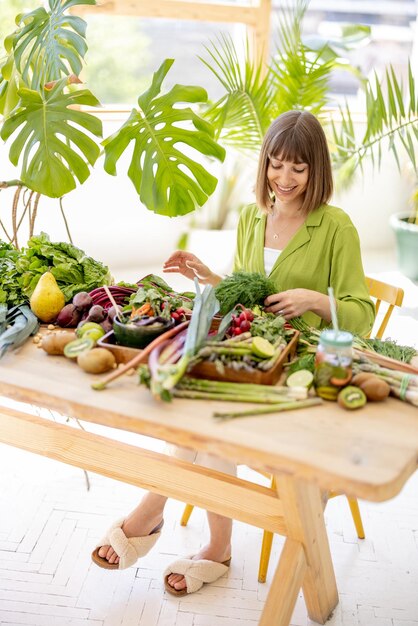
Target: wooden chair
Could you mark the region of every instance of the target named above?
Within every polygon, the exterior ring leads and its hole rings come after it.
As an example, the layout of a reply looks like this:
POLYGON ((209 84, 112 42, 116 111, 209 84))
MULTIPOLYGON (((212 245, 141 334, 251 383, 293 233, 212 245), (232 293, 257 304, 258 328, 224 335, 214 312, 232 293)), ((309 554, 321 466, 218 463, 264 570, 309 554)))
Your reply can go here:
MULTIPOLYGON (((403 301, 404 293, 403 289, 388 284, 373 278, 366 277, 366 283, 368 287, 370 296, 374 300, 376 309, 376 317, 380 309, 382 302, 386 303, 388 307, 383 319, 374 333, 374 327, 371 332, 376 338, 382 338, 390 318, 395 306, 401 306, 403 301)), ((264 583, 266 579, 273 539, 273 533, 269 531, 264 531, 260 556, 258 578, 259 583, 264 583)), ((365 535, 358 503, 357 499, 346 496, 356 530, 359 539, 364 539, 365 535)), ((194 507, 190 504, 186 504, 180 523, 182 526, 186 526, 194 507)), ((264 473, 263 475, 270 479, 270 488, 276 491, 275 477, 264 473)), ((328 498, 339 496, 344 494, 333 492, 329 492, 328 498)))

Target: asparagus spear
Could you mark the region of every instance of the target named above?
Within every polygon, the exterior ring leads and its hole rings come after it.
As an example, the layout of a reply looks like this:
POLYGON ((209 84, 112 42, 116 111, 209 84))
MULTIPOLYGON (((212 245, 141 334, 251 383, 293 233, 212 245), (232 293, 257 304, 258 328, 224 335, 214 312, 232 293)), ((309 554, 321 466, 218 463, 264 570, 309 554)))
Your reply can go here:
POLYGON ((310 407, 313 406, 322 404, 322 400, 319 398, 312 398, 302 401, 297 401, 266 406, 267 407, 261 407, 246 411, 230 412, 215 412, 213 415, 214 418, 222 421, 243 417, 248 417, 258 415, 267 414, 310 407))

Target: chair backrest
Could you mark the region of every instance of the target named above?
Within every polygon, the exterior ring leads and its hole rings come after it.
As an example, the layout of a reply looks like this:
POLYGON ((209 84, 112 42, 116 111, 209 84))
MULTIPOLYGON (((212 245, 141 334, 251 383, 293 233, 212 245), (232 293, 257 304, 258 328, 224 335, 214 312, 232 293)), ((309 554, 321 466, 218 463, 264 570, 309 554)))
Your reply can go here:
POLYGON ((370 296, 375 300, 376 312, 376 316, 378 313, 382 302, 388 303, 388 307, 383 319, 373 336, 377 338, 381 339, 388 323, 395 306, 401 306, 403 301, 404 291, 402 288, 393 286, 389 284, 370 277, 366 277, 366 283, 368 287, 370 296))

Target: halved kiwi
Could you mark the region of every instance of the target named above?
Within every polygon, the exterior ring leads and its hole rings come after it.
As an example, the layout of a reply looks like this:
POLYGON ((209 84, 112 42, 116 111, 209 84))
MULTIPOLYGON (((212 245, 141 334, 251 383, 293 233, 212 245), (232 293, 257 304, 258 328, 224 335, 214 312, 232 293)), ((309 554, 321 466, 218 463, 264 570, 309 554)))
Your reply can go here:
POLYGON ((366 404, 367 400, 365 393, 359 388, 354 386, 347 386, 338 393, 338 404, 342 407, 349 410, 354 410, 362 407, 366 404))

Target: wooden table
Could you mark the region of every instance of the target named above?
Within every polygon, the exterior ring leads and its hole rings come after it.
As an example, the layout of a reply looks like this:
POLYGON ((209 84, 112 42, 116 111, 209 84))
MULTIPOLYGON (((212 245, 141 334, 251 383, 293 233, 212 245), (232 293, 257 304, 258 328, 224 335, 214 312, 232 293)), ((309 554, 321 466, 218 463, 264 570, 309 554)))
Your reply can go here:
POLYGON ((274 474, 277 481, 277 493, 265 487, 130 445, 0 405, 0 441, 162 494, 285 535, 286 539, 260 622, 260 626, 288 626, 301 586, 310 618, 323 624, 338 602, 338 593, 324 521, 321 490, 330 489, 373 501, 383 501, 396 495, 417 466, 418 452, 418 411, 416 407, 391 399, 355 412, 343 411, 334 402, 303 410, 218 423, 212 419, 212 411, 226 408, 224 403, 176 400, 169 404, 156 402, 147 390, 137 386, 135 376, 118 379, 107 390, 98 392, 90 388, 91 377, 65 358, 48 356, 31 342, 17 353, 7 354, 0 362, 0 395, 42 407, 50 408, 72 417, 123 430, 147 435, 214 454, 274 474))

